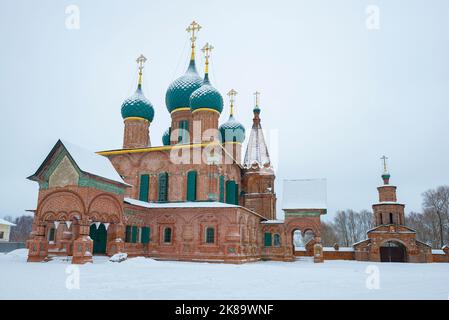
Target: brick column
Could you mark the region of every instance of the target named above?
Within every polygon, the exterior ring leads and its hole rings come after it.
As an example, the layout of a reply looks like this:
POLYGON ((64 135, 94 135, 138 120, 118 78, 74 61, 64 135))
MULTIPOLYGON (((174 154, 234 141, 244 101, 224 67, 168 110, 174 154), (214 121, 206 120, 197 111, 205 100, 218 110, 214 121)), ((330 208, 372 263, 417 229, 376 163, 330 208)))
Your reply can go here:
POLYGON ((85 220, 79 220, 79 234, 78 238, 74 241, 73 246, 73 253, 72 264, 83 264, 89 262, 93 262, 92 258, 93 252, 93 243, 92 239, 90 239, 89 235, 90 225, 89 221, 85 220))

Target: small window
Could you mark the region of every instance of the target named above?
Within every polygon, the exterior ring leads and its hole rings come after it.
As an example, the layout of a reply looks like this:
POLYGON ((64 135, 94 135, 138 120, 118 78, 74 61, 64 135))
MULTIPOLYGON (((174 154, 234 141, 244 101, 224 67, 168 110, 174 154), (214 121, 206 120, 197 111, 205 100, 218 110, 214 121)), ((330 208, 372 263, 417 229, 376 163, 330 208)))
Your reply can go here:
POLYGON ((2 231, 0 231, 0 239, 3 239, 4 237, 4 232, 2 231))
POLYGON ((272 245, 272 234, 268 232, 267 231, 264 235, 264 246, 267 247, 271 247, 272 245))
POLYGON ((51 242, 55 241, 55 228, 51 228, 49 231, 48 237, 48 241, 52 241, 51 242))
POLYGON ((393 214, 392 213, 388 214, 390 215, 390 224, 393 224, 393 214))
POLYGON ((211 244, 215 243, 215 231, 213 227, 210 227, 206 228, 206 242, 207 244, 211 244))
POLYGON ((171 243, 172 239, 172 229, 168 227, 164 229, 164 243, 171 243))
POLYGON ((279 247, 281 245, 280 241, 281 243, 281 239, 279 234, 275 234, 274 237, 273 242, 275 247, 279 247))
POLYGON ((131 241, 131 232, 132 228, 131 230, 132 227, 130 226, 126 226, 125 231, 125 241, 126 243, 130 243, 131 241))

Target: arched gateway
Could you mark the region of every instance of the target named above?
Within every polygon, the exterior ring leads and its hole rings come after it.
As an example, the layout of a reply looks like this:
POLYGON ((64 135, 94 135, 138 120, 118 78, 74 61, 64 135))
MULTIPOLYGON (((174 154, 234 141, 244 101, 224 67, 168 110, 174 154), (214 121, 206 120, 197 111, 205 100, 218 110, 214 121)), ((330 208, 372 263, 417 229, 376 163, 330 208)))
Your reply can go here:
POLYGON ((401 243, 397 241, 386 241, 380 248, 380 258, 381 262, 407 262, 407 250, 405 246, 401 243))

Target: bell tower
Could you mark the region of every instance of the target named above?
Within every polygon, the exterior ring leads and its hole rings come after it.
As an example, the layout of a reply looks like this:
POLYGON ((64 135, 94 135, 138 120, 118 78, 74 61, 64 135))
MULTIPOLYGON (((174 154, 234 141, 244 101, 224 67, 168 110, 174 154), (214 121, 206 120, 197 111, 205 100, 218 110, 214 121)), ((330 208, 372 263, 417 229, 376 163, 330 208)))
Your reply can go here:
POLYGON ((259 92, 255 92, 255 106, 253 110, 254 118, 247 148, 245 155, 243 167, 244 166, 242 184, 244 193, 243 196, 243 206, 244 206, 258 213, 267 219, 272 220, 276 219, 276 194, 274 188, 275 173, 272 166, 262 130, 260 116, 261 110, 259 106, 259 92))
POLYGON ((387 161, 388 159, 385 155, 381 158, 383 166, 383 171, 382 176, 383 184, 377 188, 379 196, 379 202, 373 205, 374 219, 374 226, 384 225, 388 225, 392 224, 397 225, 405 225, 405 216, 404 211, 405 205, 397 202, 396 190, 397 188, 396 186, 390 185, 390 174, 387 167, 387 161))

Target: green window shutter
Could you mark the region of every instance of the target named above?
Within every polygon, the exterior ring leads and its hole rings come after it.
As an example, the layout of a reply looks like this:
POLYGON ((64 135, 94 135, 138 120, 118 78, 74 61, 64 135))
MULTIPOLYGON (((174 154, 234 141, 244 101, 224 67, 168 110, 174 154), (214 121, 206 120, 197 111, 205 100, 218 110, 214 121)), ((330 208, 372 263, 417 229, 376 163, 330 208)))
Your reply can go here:
POLYGON ((136 226, 132 226, 132 237, 131 242, 133 243, 137 243, 137 239, 138 227, 136 226))
POLYGON ((195 171, 189 171, 187 175, 187 200, 190 201, 196 201, 197 177, 197 172, 195 171))
POLYGON ((164 172, 159 175, 159 184, 158 201, 163 202, 167 201, 168 199, 168 173, 164 172))
POLYGON ((239 189, 238 184, 235 184, 235 199, 234 204, 237 205, 239 204, 239 189))
POLYGON ((167 228, 164 229, 164 242, 167 243, 171 243, 172 233, 172 229, 167 227, 167 228))
POLYGON ((206 243, 211 244, 213 244, 215 241, 215 232, 214 228, 210 227, 209 226, 206 230, 206 243))
POLYGON ((143 174, 145 175, 141 175, 140 179, 140 183, 139 200, 142 201, 148 202, 149 188, 149 175, 147 174, 143 174))
POLYGON ((150 228, 148 227, 144 227, 142 228, 141 243, 146 244, 150 242, 150 228))
POLYGON ((178 139, 178 143, 188 143, 188 120, 181 120, 179 123, 179 130, 178 139))
POLYGON ((221 202, 225 202, 225 178, 222 174, 219 179, 219 201, 221 202))
POLYGON ((226 203, 231 204, 235 204, 236 202, 235 198, 236 194, 235 187, 236 189, 236 185, 235 181, 231 180, 227 181, 226 182, 226 203))
POLYGON ((268 232, 267 231, 264 235, 264 246, 267 247, 271 247, 272 245, 272 234, 268 232))

